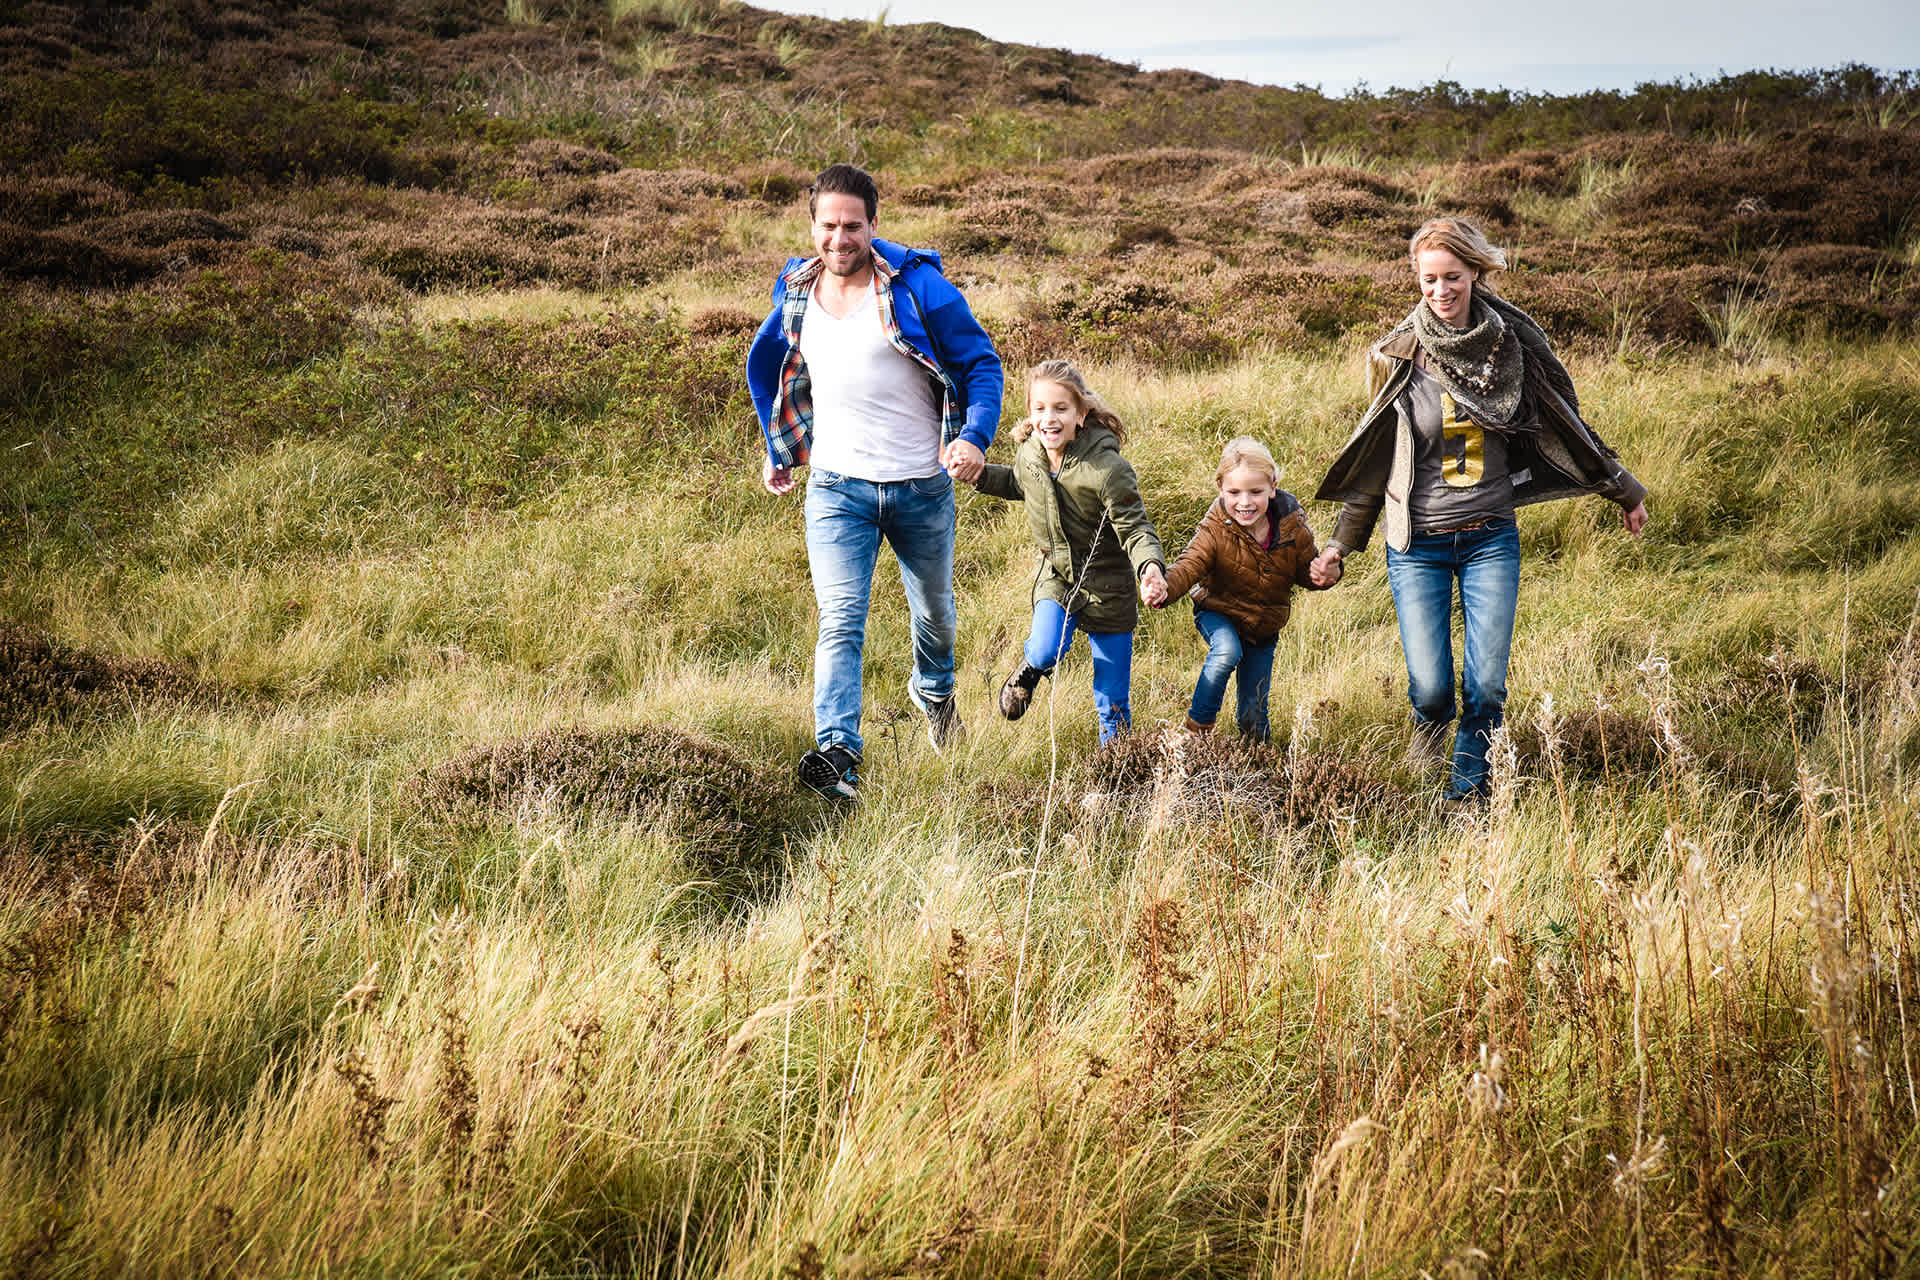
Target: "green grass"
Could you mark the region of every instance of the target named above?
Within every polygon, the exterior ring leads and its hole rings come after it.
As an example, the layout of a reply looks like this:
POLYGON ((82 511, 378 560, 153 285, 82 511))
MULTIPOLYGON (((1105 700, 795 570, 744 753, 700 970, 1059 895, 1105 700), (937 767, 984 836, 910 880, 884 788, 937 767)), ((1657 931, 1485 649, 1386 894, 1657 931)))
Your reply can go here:
MULTIPOLYGON (((250 333, 150 349, 141 323, 119 366, 50 383, 48 408, 15 425, 0 611, 95 652, 178 659, 222 694, 207 702, 100 703, 10 737, 1 753, 0 1246, 42 1274, 316 1273, 1133 1275, 1883 1273, 1911 1265, 1913 780, 1920 765, 1920 661, 1914 656, 1920 499, 1902 464, 1920 441, 1920 367, 1909 344, 1770 344, 1745 364, 1713 351, 1574 365, 1589 413, 1652 489, 1653 526, 1635 543, 1597 502, 1531 508, 1509 723, 1524 750, 1484 818, 1444 816, 1399 757, 1404 712, 1394 625, 1378 551, 1357 557, 1338 590, 1300 599, 1275 664, 1277 756, 1239 761, 1149 745, 1147 777, 1095 772, 1086 665, 1070 661, 1019 725, 995 719, 990 696, 1025 628, 1030 550, 1017 512, 961 495, 961 748, 932 756, 906 703, 907 618, 891 568, 879 575, 868 657, 868 792, 853 812, 796 810, 771 876, 717 875, 688 815, 582 815, 529 795, 479 827, 449 825, 419 799, 424 772, 474 747, 553 729, 659 725, 719 742, 779 779, 809 738, 812 623, 797 508, 758 491, 737 336, 703 339, 630 308, 476 297, 395 312, 240 386, 227 375, 250 333), (1339 799, 1329 757, 1379 789, 1365 806, 1339 799)), ((1121 362, 1087 370, 1135 429, 1129 448, 1167 541, 1178 546, 1203 508, 1221 440, 1246 430, 1272 444, 1289 487, 1306 494, 1362 405, 1352 342, 1180 372, 1121 362)), ((1144 620, 1134 674, 1136 723, 1178 722, 1202 651, 1183 610, 1144 620)))

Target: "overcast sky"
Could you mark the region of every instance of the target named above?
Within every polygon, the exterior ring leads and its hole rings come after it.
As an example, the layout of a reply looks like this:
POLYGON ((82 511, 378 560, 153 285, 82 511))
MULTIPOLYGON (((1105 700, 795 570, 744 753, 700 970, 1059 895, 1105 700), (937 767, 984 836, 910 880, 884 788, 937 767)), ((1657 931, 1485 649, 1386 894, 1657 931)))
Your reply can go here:
MULTIPOLYGON (((1920 69, 1920 2, 1913 0, 1602 0, 1577 4, 1457 0, 1451 5, 1380 0, 1365 5, 1324 0, 1077 0, 893 0, 883 5, 890 24, 933 21, 971 28, 997 40, 1095 53, 1151 69, 1187 67, 1215 76, 1284 85, 1306 84, 1338 97, 1363 82, 1376 91, 1452 80, 1471 88, 1509 88, 1561 94, 1594 89, 1629 89, 1640 83, 1759 69, 1829 68, 1856 62, 1886 70, 1920 69)), ((882 0, 774 0, 778 10, 871 20, 882 12, 882 0)))

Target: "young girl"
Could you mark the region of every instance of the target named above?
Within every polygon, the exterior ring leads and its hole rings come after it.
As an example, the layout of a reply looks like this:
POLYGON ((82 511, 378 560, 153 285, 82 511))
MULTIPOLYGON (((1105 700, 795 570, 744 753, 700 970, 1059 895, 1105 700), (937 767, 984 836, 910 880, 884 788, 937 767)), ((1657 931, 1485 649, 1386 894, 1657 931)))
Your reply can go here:
POLYGON ((1128 728, 1133 629, 1137 622, 1136 581, 1145 590, 1164 589, 1164 551, 1142 503, 1135 473, 1119 452, 1126 428, 1068 361, 1050 359, 1030 371, 1027 417, 1013 430, 1019 446, 1013 465, 989 465, 976 483, 979 491, 1011 501, 1022 501, 1042 556, 1033 591, 1032 625, 1023 660, 1000 688, 999 707, 1006 719, 1017 720, 1026 711, 1039 680, 1051 672, 1070 647, 1075 630, 1086 631, 1093 657, 1094 699, 1103 743, 1128 728))
POLYGON ((1288 621, 1293 587, 1316 589, 1309 574, 1316 554, 1313 534, 1295 497, 1277 488, 1277 467, 1270 452, 1256 440, 1241 436, 1225 446, 1216 477, 1219 494, 1189 544, 1165 575, 1164 585, 1146 587, 1145 598, 1155 608, 1190 590, 1195 606, 1195 624, 1209 646, 1185 725, 1190 733, 1210 732, 1223 704, 1228 678, 1237 671, 1237 725, 1242 736, 1257 742, 1269 741, 1268 698, 1276 637, 1288 621))

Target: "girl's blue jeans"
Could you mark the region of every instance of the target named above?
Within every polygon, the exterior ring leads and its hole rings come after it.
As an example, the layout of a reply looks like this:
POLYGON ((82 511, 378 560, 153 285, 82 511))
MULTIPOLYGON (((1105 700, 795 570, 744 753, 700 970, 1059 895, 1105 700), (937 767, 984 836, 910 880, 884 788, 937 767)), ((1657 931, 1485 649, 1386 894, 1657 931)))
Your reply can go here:
MULTIPOLYGON (((1093 695, 1100 728, 1100 740, 1103 744, 1131 726, 1129 702, 1133 635, 1131 631, 1114 633, 1087 632, 1093 663, 1093 695)), ((1024 652, 1026 663, 1049 674, 1071 647, 1077 620, 1052 599, 1042 599, 1034 603, 1032 627, 1024 652)))
POLYGON ((1506 681, 1517 607, 1521 547, 1516 523, 1508 520, 1466 532, 1413 535, 1407 552, 1387 551, 1387 566, 1407 668, 1414 724, 1435 732, 1456 718, 1451 627, 1456 584, 1463 618, 1464 657, 1448 797, 1456 799, 1484 795, 1488 789, 1487 739, 1502 721, 1506 681))
POLYGON ((924 703, 942 700, 953 695, 957 622, 953 588, 953 559, 956 510, 951 477, 943 471, 926 478, 892 482, 867 481, 815 468, 809 475, 805 500, 806 546, 820 621, 815 656, 814 711, 817 745, 839 745, 859 756, 864 749, 860 731, 863 653, 872 582, 882 539, 894 548, 912 621, 914 688, 924 703))
POLYGON ((1256 741, 1267 742, 1271 737, 1268 714, 1269 696, 1276 641, 1259 646, 1243 641, 1230 619, 1213 611, 1195 608, 1195 625, 1209 646, 1195 689, 1188 717, 1197 724, 1213 725, 1222 707, 1229 678, 1236 675, 1236 719, 1240 733, 1256 741))

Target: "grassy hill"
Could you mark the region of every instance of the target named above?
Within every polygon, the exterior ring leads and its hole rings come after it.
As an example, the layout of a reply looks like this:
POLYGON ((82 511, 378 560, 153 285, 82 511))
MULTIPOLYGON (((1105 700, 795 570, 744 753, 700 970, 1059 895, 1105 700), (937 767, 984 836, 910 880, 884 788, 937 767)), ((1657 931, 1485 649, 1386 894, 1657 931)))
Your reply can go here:
POLYGON ((0 958, 0 1258, 20 1276, 410 1274, 722 1276, 1903 1274, 1914 1271, 1920 635, 1920 104, 1912 75, 1781 71, 1561 99, 1435 86, 1334 99, 1004 44, 952 27, 806 19, 721 2, 0 4, 0 958), (1516 257, 1506 292, 1547 323, 1596 423, 1653 492, 1648 536, 1631 542, 1598 502, 1528 509, 1510 728, 1493 805, 1447 815, 1403 758, 1404 679, 1379 555, 1298 606, 1275 665, 1274 749, 1174 738, 1202 652, 1181 609, 1147 618, 1137 641, 1134 736, 1096 752, 1085 665, 1070 664, 1017 726, 990 703, 1025 630, 1031 554, 1017 513, 963 494, 958 568, 965 747, 933 756, 906 701, 906 611, 883 569, 868 648, 868 794, 844 812, 797 793, 789 771, 810 736, 811 605, 797 506, 763 494, 741 362, 776 266, 804 246, 805 183, 837 158, 876 170, 885 234, 940 249, 1017 371, 1040 356, 1070 355, 1127 418, 1150 513, 1177 546, 1204 511, 1219 445, 1244 430, 1272 444, 1291 488, 1307 494, 1362 408, 1361 351, 1412 302, 1404 238, 1436 211, 1474 213, 1516 257))

